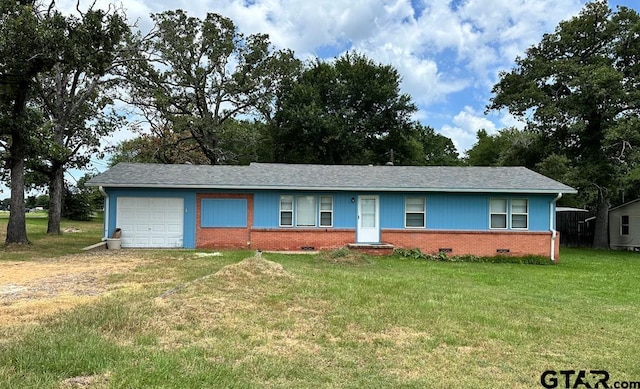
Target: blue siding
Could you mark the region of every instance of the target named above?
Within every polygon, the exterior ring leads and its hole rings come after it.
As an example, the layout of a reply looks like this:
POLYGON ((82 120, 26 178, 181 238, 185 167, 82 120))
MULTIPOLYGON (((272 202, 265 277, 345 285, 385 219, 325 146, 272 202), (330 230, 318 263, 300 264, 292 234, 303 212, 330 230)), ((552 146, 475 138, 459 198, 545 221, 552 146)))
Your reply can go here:
MULTIPOLYGON (((356 202, 357 194, 346 192, 331 193, 325 192, 306 192, 284 191, 280 192, 274 191, 259 191, 254 194, 254 226, 258 228, 279 228, 279 203, 281 195, 291 195, 295 196, 302 195, 312 195, 316 196, 329 195, 333 197, 333 228, 355 228, 356 224, 357 206, 356 202), (353 197, 354 201, 350 201, 353 197)), ((319 207, 319 199, 316 206, 319 207)), ((292 227, 282 227, 286 229, 292 227)))
MULTIPOLYGON (((494 194, 420 193, 320 193, 325 194, 332 195, 334 199, 334 228, 356 228, 357 202, 351 202, 351 198, 357 199, 358 194, 378 194, 380 198, 380 222, 381 228, 394 229, 404 229, 404 210, 406 197, 426 197, 426 228, 434 230, 489 230, 489 202, 491 198, 504 198, 508 199, 525 198, 529 199, 529 231, 549 231, 549 204, 555 196, 548 195, 532 195, 494 194)), ((277 228, 279 219, 279 195, 284 194, 290 195, 321 194, 304 192, 299 193, 293 192, 264 191, 255 194, 254 226, 265 228, 277 228)))
POLYGON ((217 198, 215 199, 203 199, 201 207, 201 227, 247 227, 247 199, 223 199, 217 198))
POLYGON ((357 193, 337 193, 333 194, 334 204, 334 228, 355 228, 357 221, 357 193), (351 201, 352 197, 355 201, 351 201))
POLYGON ((405 194, 386 193, 380 195, 380 226, 384 229, 392 229, 404 228, 404 202, 405 194))
POLYGON ((269 228, 278 227, 279 223, 279 199, 280 193, 268 191, 259 191, 254 194, 254 226, 261 228, 269 228))
POLYGON ((427 196, 426 211, 427 229, 446 230, 488 230, 489 215, 488 206, 489 196, 480 194, 432 194, 427 196))
MULTIPOLYGON (((535 195, 537 196, 528 196, 529 202, 529 230, 534 231, 549 231, 550 223, 550 204, 556 196, 535 195)), ((551 215, 554 228, 555 228, 555 208, 551 215)))
POLYGON ((549 231, 549 204, 555 196, 543 195, 480 194, 432 193, 423 194, 413 193, 399 193, 397 194, 381 194, 381 228, 404 228, 404 210, 406 197, 426 197, 426 228, 434 230, 489 230, 489 199, 494 198, 504 198, 508 199, 525 198, 529 200, 529 231, 549 231))
POLYGON ((146 189, 124 189, 104 188, 109 197, 109 210, 107 232, 111 235, 117 226, 117 222, 116 217, 117 213, 116 206, 118 197, 178 197, 184 199, 183 240, 183 244, 184 248, 195 248, 196 206, 196 191, 191 191, 164 189, 156 189, 152 190, 146 189))

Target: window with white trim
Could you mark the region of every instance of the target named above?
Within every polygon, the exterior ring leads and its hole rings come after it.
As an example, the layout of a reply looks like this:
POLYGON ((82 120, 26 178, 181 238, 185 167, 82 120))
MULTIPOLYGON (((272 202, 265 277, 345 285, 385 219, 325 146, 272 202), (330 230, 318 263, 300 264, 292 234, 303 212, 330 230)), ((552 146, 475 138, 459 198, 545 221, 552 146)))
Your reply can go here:
POLYGON ((280 215, 279 226, 286 226, 290 227, 293 226, 293 196, 287 195, 289 196, 280 196, 280 212, 279 210, 280 215))
POLYGON ((405 197, 405 228, 425 228, 425 216, 426 212, 425 208, 426 202, 424 197, 405 197))
POLYGON ((490 199, 490 229, 507 229, 507 199, 490 199))
POLYGON ((528 229, 528 199, 511 199, 511 229, 528 229))
POLYGON ((629 224, 630 226, 629 220, 629 216, 627 215, 621 215, 620 234, 623 235, 629 235, 629 224))
POLYGON ((320 227, 331 227, 333 224, 333 196, 320 196, 320 227))
POLYGON ((333 227, 333 197, 329 195, 281 195, 279 203, 279 227, 333 227))

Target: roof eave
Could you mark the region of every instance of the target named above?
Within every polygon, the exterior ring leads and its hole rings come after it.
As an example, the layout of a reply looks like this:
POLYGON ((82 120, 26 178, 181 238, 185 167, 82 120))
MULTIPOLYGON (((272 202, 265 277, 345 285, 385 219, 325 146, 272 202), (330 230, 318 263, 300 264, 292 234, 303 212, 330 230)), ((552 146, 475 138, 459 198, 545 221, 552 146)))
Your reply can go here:
POLYGON ((229 185, 178 185, 156 184, 117 184, 95 183, 87 183, 86 186, 101 186, 105 188, 127 188, 186 189, 245 190, 284 190, 307 191, 338 191, 342 192, 349 191, 388 192, 446 192, 469 193, 499 193, 542 194, 555 194, 559 193, 568 194, 574 194, 578 191, 574 189, 528 189, 506 188, 416 188, 409 187, 405 188, 392 187, 346 187, 312 186, 305 187, 295 186, 282 186, 260 185, 247 186, 229 185))

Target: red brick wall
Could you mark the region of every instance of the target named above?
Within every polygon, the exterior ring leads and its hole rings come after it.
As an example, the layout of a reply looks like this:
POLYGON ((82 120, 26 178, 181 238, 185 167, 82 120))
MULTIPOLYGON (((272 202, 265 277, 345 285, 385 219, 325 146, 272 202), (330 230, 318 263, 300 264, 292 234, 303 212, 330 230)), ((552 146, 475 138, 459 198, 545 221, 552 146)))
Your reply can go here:
POLYGON ((277 229, 273 228, 265 228, 251 230, 251 248, 263 250, 279 250, 283 251, 294 250, 301 250, 302 247, 313 247, 317 250, 339 248, 355 242, 355 229, 319 228, 293 229, 281 228, 277 229))
MULTIPOLYGON (((452 249, 450 255, 472 254, 482 256, 491 256, 499 254, 497 249, 508 249, 509 253, 504 255, 519 256, 530 254, 550 257, 551 232, 514 232, 482 231, 437 231, 421 230, 417 231, 399 230, 382 230, 382 242, 393 244, 397 247, 410 248, 418 248, 425 253, 436 253, 441 249, 452 249)), ((555 248, 556 258, 559 258, 559 235, 557 235, 555 248)))
POLYGON ((196 248, 246 248, 250 247, 250 228, 253 224, 253 194, 231 194, 217 193, 215 194, 204 193, 196 195, 196 248), (247 227, 242 228, 201 227, 201 207, 202 199, 209 198, 222 198, 247 199, 247 227))

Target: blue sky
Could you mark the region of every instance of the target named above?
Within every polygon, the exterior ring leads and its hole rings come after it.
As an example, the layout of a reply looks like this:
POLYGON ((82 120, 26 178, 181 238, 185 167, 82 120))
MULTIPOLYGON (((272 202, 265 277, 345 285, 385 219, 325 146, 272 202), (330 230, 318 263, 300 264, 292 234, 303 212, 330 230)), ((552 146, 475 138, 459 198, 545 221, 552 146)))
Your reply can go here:
MULTIPOLYGON (((578 14, 587 1, 583 0, 354 0, 348 1, 324 0, 128 0, 122 4, 131 20, 138 20, 142 31, 152 26, 148 14, 181 7, 192 16, 202 17, 208 12, 219 13, 232 19, 243 33, 267 33, 275 47, 292 49, 300 59, 315 58, 331 59, 349 50, 356 50, 381 63, 393 65, 402 75, 402 91, 410 94, 420 108, 414 118, 452 139, 461 154, 474 144, 476 131, 483 128, 492 134, 503 128, 520 125, 506 112, 492 112, 485 116, 485 108, 491 97, 491 88, 496 82, 499 71, 512 69, 516 56, 523 55, 527 48, 540 41, 544 33, 552 32, 560 22, 578 14)), ((638 0, 616 0, 608 2, 611 6, 623 5, 640 11, 638 0)), ((134 135, 122 130, 105 141, 105 146, 134 135)), ((72 12, 77 0, 57 0, 60 10, 72 12)), ((94 1, 80 0, 80 9, 85 9, 94 1)), ((103 161, 94 161, 97 170, 105 170, 103 161)), ((97 0, 97 6, 106 7, 109 1, 97 0)))

